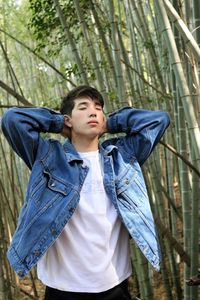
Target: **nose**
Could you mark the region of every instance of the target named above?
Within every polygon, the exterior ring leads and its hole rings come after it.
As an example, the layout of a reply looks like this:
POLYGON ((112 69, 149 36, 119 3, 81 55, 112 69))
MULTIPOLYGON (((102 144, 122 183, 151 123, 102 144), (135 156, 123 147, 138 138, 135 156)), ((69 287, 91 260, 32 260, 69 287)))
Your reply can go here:
POLYGON ((98 117, 97 116, 94 104, 92 102, 91 105, 89 109, 89 115, 90 119, 92 117, 96 118, 94 117, 98 117))
POLYGON ((96 118, 97 116, 96 106, 94 101, 92 101, 89 103, 88 110, 88 114, 89 118, 96 118))
POLYGON ((94 113, 89 115, 90 118, 98 116, 95 114, 97 113, 94 113))

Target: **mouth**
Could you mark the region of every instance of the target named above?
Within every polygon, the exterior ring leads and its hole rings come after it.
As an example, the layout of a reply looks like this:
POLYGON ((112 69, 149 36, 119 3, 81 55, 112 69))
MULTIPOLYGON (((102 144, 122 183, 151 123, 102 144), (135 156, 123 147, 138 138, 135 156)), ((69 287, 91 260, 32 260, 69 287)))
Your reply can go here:
POLYGON ((95 120, 92 120, 87 123, 89 124, 97 124, 99 123, 95 120))

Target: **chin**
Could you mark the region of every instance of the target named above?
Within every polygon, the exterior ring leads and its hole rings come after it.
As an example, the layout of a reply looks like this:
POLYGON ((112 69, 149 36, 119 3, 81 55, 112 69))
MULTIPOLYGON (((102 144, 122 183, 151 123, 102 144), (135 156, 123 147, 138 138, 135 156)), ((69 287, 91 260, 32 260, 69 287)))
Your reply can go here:
POLYGON ((98 132, 96 133, 87 134, 89 135, 87 136, 93 139, 97 138, 98 136, 99 138, 100 133, 98 132))

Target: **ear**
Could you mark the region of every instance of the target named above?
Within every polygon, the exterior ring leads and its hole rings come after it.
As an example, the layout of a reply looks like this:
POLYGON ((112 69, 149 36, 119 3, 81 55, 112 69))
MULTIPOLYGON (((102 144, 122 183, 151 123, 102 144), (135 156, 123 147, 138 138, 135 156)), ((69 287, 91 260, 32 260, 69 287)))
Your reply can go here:
POLYGON ((66 126, 71 128, 72 126, 71 121, 71 117, 68 115, 64 115, 64 123, 66 126))

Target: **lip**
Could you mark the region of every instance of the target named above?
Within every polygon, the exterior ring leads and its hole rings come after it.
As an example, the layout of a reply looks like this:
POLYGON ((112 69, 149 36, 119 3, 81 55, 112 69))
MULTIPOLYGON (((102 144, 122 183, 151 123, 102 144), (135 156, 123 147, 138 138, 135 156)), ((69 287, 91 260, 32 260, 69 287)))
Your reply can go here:
POLYGON ((89 124, 97 124, 99 123, 95 120, 92 120, 87 123, 89 124))

